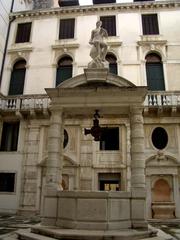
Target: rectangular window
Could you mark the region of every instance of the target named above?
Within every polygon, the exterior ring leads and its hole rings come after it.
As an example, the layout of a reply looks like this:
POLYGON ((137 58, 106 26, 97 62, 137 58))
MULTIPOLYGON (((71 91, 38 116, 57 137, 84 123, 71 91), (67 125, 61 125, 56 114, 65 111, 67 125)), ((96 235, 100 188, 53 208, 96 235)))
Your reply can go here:
POLYGON ((19 122, 4 122, 3 125, 3 127, 1 141, 1 146, 0 150, 3 151, 17 151, 18 140, 19 130, 19 122))
POLYGON ((102 22, 102 27, 107 30, 108 34, 108 36, 116 36, 116 17, 114 16, 101 16, 100 19, 102 22))
POLYGON ((15 190, 15 173, 6 173, 2 172, 4 173, 1 172, 0 175, 0 192, 14 192, 15 190))
POLYGON ((75 24, 75 20, 74 18, 72 19, 62 19, 60 20, 60 24, 59 39, 67 39, 74 38, 74 32, 75 24))
POLYGON ((99 190, 102 191, 117 191, 121 190, 120 184, 121 174, 119 173, 100 173, 98 174, 99 182, 99 190))
POLYGON ((24 23, 18 24, 17 32, 16 37, 15 43, 19 43, 28 42, 30 41, 31 25, 31 22, 27 23, 24 23))
POLYGON ((148 35, 159 34, 159 30, 158 21, 157 14, 145 14, 147 15, 142 15, 142 23, 143 31, 143 35, 148 35))
POLYGON ((100 150, 119 150, 119 128, 117 127, 113 128, 102 128, 102 133, 100 141, 100 150))

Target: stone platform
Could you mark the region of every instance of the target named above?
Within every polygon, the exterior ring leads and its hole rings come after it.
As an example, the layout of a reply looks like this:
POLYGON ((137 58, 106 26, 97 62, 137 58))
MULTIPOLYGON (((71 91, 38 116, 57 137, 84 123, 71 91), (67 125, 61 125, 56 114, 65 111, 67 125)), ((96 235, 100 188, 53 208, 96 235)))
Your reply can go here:
POLYGON ((21 230, 17 231, 18 237, 18 239, 25 240, 51 240, 56 239, 63 240, 67 239, 72 240, 121 240, 136 240, 145 239, 151 237, 152 237, 156 234, 155 232, 150 230, 148 231, 140 231, 129 229, 117 231, 113 230, 101 231, 103 230, 85 230, 65 229, 61 229, 53 227, 46 227, 39 225, 40 226, 35 226, 31 228, 31 232, 23 230, 21 230))

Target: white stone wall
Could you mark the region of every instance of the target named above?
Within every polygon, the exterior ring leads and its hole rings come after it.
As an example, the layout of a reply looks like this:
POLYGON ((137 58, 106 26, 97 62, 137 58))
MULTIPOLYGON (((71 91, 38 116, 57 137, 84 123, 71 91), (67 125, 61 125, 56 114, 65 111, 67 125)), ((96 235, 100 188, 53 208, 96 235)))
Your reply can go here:
POLYGON ((89 40, 91 31, 95 26, 97 19, 102 15, 116 15, 117 37, 109 37, 108 41, 111 45, 108 50, 114 53, 117 57, 119 75, 129 80, 137 85, 146 85, 145 61, 145 57, 148 52, 153 51, 159 53, 162 57, 166 90, 177 90, 180 86, 179 81, 180 57, 179 53, 180 47, 180 36, 178 27, 180 23, 180 11, 175 9, 166 9, 141 10, 137 12, 136 10, 126 11, 98 11, 94 13, 73 13, 56 15, 50 14, 42 16, 17 18, 12 24, 8 48, 9 52, 6 61, 4 76, 1 89, 2 93, 6 95, 8 91, 11 71, 14 62, 18 59, 24 57, 27 62, 27 68, 24 92, 26 94, 36 94, 45 92, 44 88, 50 88, 55 86, 56 72, 56 65, 59 58, 65 54, 69 54, 73 59, 73 76, 77 75, 83 72, 83 68, 87 67, 90 58, 89 54, 90 50, 89 40), (145 46, 138 42, 144 40, 144 35, 142 38, 142 33, 141 14, 157 13, 159 23, 160 35, 156 36, 150 36, 145 46), (75 38, 66 40, 58 40, 59 28, 59 20, 62 18, 72 18, 73 16, 76 19, 75 24, 75 38), (17 27, 17 23, 32 21, 32 29, 30 43, 14 44, 17 27), (113 41, 121 42, 121 46, 113 46, 113 41), (77 45, 73 48, 69 47, 71 43, 77 45))

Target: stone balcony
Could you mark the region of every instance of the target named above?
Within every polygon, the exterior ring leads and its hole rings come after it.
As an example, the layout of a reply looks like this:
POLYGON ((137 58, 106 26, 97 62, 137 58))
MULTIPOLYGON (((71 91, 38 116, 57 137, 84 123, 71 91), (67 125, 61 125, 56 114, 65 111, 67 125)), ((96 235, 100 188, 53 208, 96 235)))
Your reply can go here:
POLYGON ((144 113, 154 113, 152 112, 167 114, 180 114, 180 91, 149 91, 147 95, 144 103, 145 109, 144 108, 144 113))
MULTIPOLYGON (((25 116, 29 115, 32 116, 41 116, 39 115, 49 116, 49 112, 50 98, 45 94, 41 95, 32 95, 10 96, 6 96, 0 95, 0 114, 3 115, 11 115, 13 114, 25 116)), ((171 113, 176 113, 174 114, 180 113, 180 91, 149 91, 145 99, 144 104, 144 113, 150 113, 154 112, 158 113, 162 112, 171 113)))
POLYGON ((42 114, 45 117, 49 116, 49 110, 50 98, 46 95, 31 95, 11 96, 5 96, 1 95, 0 98, 0 113, 2 116, 5 115, 12 115, 14 114, 21 117, 26 116, 36 117, 41 116, 42 118, 42 114))

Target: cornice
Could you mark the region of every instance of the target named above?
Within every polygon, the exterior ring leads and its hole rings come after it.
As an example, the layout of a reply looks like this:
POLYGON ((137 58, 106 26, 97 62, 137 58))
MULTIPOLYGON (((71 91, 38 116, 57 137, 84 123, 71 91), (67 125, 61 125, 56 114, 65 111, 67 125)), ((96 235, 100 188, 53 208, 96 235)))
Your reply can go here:
POLYGON ((37 17, 41 16, 41 17, 66 14, 87 14, 98 12, 117 11, 119 12, 124 11, 149 10, 153 10, 158 9, 156 10, 165 9, 169 9, 180 8, 180 1, 176 0, 177 1, 162 1, 150 2, 152 1, 146 2, 142 2, 124 3, 106 4, 94 5, 82 6, 64 7, 47 9, 35 10, 18 12, 10 14, 10 19, 15 18, 19 19, 20 18, 33 17, 37 17))

